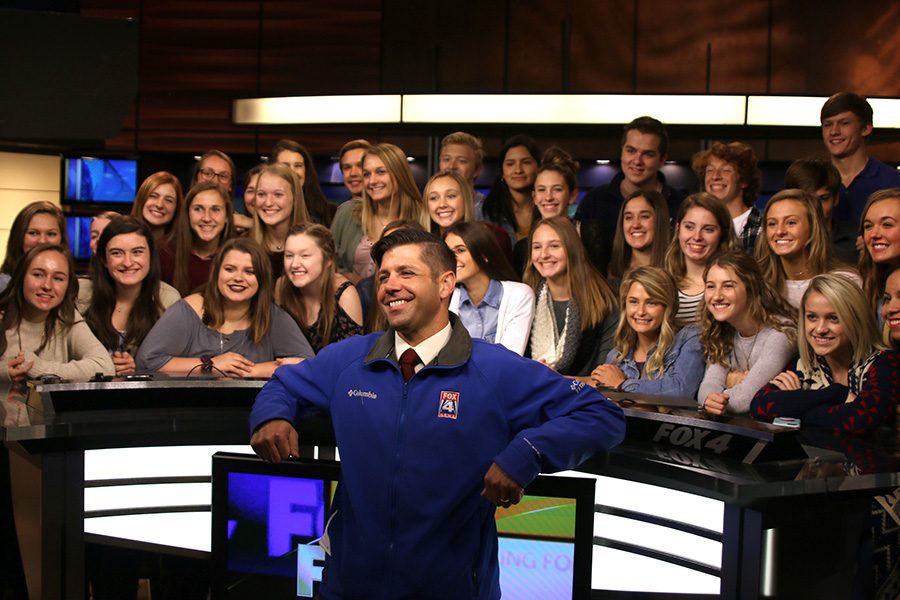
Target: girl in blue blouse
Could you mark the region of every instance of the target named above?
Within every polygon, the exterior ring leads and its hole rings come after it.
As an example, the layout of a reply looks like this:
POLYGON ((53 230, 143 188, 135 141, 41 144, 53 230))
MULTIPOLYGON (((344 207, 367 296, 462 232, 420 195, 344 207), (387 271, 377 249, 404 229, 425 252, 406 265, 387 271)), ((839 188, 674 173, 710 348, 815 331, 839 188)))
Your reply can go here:
POLYGON ((525 352, 531 329, 534 311, 534 294, 530 286, 520 283, 516 274, 503 253, 492 232, 481 222, 460 222, 451 226, 444 235, 444 240, 457 259, 457 285, 451 298, 450 310, 458 315, 472 337, 499 344, 521 355, 525 352))
POLYGON ((679 397, 695 397, 704 372, 705 364, 697 329, 690 326, 682 328, 676 318, 678 307, 678 289, 673 278, 663 268, 644 266, 630 270, 624 277, 620 289, 621 311, 613 348, 607 355, 606 363, 595 368, 590 377, 596 385, 631 392, 679 397))

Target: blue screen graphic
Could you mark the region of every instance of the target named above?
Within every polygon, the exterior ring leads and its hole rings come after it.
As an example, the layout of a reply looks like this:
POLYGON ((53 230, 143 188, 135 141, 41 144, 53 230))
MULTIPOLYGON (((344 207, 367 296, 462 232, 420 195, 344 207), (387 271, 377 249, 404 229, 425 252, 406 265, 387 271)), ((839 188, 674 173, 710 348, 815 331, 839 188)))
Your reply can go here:
POLYGON ((137 187, 137 161, 124 159, 78 158, 66 159, 66 176, 65 199, 69 201, 91 203, 124 203, 133 201, 137 187))
MULTIPOLYGON (((248 598, 254 600, 264 597, 299 598, 314 597, 324 564, 324 554, 315 542, 322 536, 330 507, 332 483, 320 480, 231 472, 228 476, 227 598, 248 598)), ((535 536, 500 536, 498 557, 503 598, 509 600, 540 598, 544 600, 568 600, 573 596, 574 542, 540 539, 539 531, 535 536)))
POLYGON ((89 260, 91 256, 90 245, 90 226, 92 217, 86 216, 66 216, 66 224, 70 250, 73 256, 76 261, 85 261, 89 260))

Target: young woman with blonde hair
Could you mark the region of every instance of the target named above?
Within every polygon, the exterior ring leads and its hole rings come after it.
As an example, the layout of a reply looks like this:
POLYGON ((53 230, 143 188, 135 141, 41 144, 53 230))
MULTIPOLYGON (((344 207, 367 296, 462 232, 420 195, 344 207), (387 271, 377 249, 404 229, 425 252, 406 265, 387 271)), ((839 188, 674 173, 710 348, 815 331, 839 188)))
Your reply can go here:
POLYGON ((874 310, 878 310, 881 303, 881 295, 888 273, 894 268, 900 266, 900 188, 891 188, 872 193, 863 209, 860 230, 866 250, 860 254, 859 271, 864 283, 863 288, 867 299, 874 310))
POLYGON ((679 208, 676 220, 675 233, 666 252, 665 267, 674 278, 679 288, 679 310, 676 318, 686 323, 697 323, 700 319, 705 287, 704 272, 709 262, 716 253, 731 250, 738 247, 731 218, 728 211, 720 201, 712 195, 702 192, 690 196, 683 201, 679 208))
POLYGON ((423 198, 428 210, 431 221, 431 231, 441 237, 448 228, 457 223, 473 221, 475 213, 474 202, 474 193, 471 187, 458 173, 451 171, 440 171, 432 176, 426 184, 423 194, 423 198))
POLYGON ((540 220, 530 236, 531 260, 526 268, 524 280, 535 291, 536 305, 530 340, 530 356, 565 375, 583 377, 587 382, 593 367, 603 361, 611 348, 618 317, 615 294, 602 276, 587 259, 584 248, 575 227, 568 217, 559 216, 540 220))
POLYGON ((812 279, 802 299, 802 334, 798 338, 799 358, 793 368, 779 374, 755 396, 751 405, 751 414, 758 419, 770 421, 776 417, 793 417, 801 419, 802 424, 837 429, 856 434, 866 433, 893 419, 900 380, 900 356, 894 351, 884 350, 874 316, 861 290, 851 280, 836 274, 823 274, 812 279))
POLYGON ((698 400, 705 410, 714 415, 747 413, 753 395, 786 366, 796 353, 795 313, 764 278, 755 260, 744 251, 734 250, 714 257, 706 269, 705 306, 701 320, 701 341, 706 361, 706 371, 698 393, 698 400))
MULTIPOLYGON (((450 227, 456 224, 464 222, 472 222, 476 220, 476 214, 474 192, 472 188, 461 175, 453 171, 441 171, 432 176, 426 184, 423 194, 423 198, 428 210, 431 221, 431 232, 442 237, 450 227)), ((502 228, 488 221, 481 221, 491 232, 508 261, 512 263, 512 246, 508 235, 502 228)))
POLYGON ((370 254, 372 246, 380 237, 387 224, 396 220, 412 220, 420 223, 427 231, 430 227, 430 216, 416 185, 404 150, 392 144, 384 143, 370 147, 363 156, 363 187, 361 199, 340 207, 332 224, 332 231, 338 251, 338 270, 347 276, 354 283, 373 274, 374 266, 370 254))
POLYGON ((900 267, 895 267, 888 275, 886 280, 884 294, 881 302, 882 304, 881 315, 884 325, 884 339, 885 343, 896 350, 900 350, 900 267))
POLYGON ((328 201, 322 191, 312 156, 307 149, 295 140, 283 139, 275 143, 269 154, 268 164, 281 164, 291 169, 298 177, 306 207, 312 221, 329 227, 335 215, 336 206, 328 201))
POLYGON ((620 317, 614 340, 615 345, 606 358, 606 364, 600 365, 593 370, 591 378, 597 385, 631 392, 691 398, 695 396, 704 372, 704 360, 697 329, 692 326, 682 327, 676 318, 678 307, 678 293, 674 280, 663 268, 642 265, 627 272, 621 283, 620 292, 620 317))
POLYGON ((284 264, 284 246, 290 228, 310 221, 300 181, 295 172, 282 164, 269 164, 262 169, 257 180, 254 222, 250 237, 265 248, 269 256, 272 274, 276 278, 282 274, 284 264))
POLYGON ((761 267, 764 277, 775 289, 779 291, 791 306, 799 309, 802 296, 813 277, 826 272, 835 271, 854 280, 861 287, 862 281, 854 271, 835 258, 829 232, 826 228, 824 214, 819 200, 810 193, 797 189, 789 189, 776 193, 766 204, 762 216, 764 238, 757 240, 756 257, 761 267))

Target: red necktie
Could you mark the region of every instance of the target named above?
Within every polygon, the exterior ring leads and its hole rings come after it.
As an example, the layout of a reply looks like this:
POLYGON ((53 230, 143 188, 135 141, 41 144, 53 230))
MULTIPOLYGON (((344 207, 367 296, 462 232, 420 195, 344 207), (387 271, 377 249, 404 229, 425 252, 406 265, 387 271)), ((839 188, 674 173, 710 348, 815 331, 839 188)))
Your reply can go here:
POLYGON ((415 365, 420 362, 419 357, 413 348, 409 348, 404 351, 400 357, 399 362, 402 374, 405 382, 409 381, 415 373, 415 365))

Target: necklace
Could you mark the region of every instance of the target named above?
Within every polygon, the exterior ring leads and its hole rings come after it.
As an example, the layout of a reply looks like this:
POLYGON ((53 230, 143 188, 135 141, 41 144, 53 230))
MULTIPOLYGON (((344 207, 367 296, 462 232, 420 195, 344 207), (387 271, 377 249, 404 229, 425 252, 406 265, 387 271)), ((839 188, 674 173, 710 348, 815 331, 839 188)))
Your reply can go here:
POLYGON ((281 252, 283 249, 283 243, 279 244, 272 240, 267 234, 265 242, 267 246, 277 252, 281 252))
MULTIPOLYGON (((762 328, 761 326, 752 337, 752 341, 750 345, 750 349, 745 353, 743 369, 738 354, 738 344, 733 344, 733 351, 735 362, 740 369, 744 371, 750 371, 750 360, 760 331, 762 328)), ((738 342, 745 338, 738 333, 738 342)))

